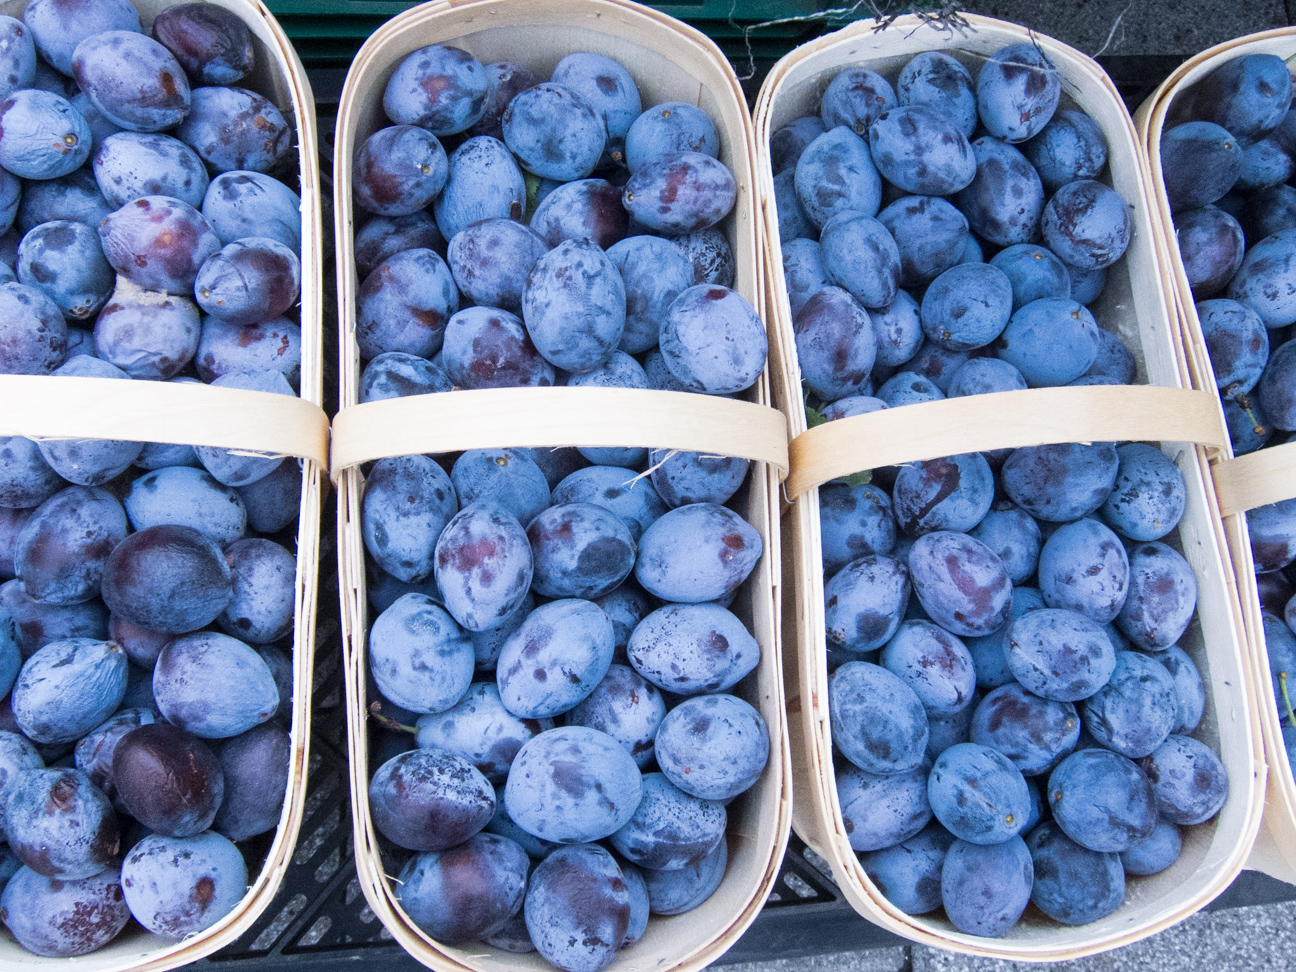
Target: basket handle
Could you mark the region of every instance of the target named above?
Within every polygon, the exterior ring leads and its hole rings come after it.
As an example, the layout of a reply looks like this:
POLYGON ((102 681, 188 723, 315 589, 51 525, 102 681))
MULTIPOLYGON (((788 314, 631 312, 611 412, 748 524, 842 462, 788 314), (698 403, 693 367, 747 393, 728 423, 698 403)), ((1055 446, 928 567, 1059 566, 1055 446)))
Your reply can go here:
POLYGON ((1229 440, 1214 393, 1184 389, 1141 385, 1040 388, 963 397, 882 410, 825 423, 797 436, 789 446, 792 469, 786 481, 786 493, 793 500, 810 489, 864 469, 938 458, 953 454, 1060 443, 1140 440, 1195 442, 1224 448, 1229 440))
POLYGON ((1282 445, 1257 451, 1218 464, 1212 469, 1222 516, 1245 512, 1258 507, 1296 498, 1296 440, 1282 445))
POLYGON ((322 408, 298 397, 193 383, 34 375, 0 375, 0 436, 21 436, 36 439, 91 438, 208 446, 309 459, 325 467, 328 457, 329 421, 322 408))
POLYGON ((336 480, 346 468, 381 458, 419 453, 433 454, 483 448, 572 446, 666 448, 737 457, 769 463, 785 474, 788 468, 787 420, 773 408, 742 401, 681 392, 589 387, 489 389, 419 395, 362 404, 342 409, 334 420, 331 474, 336 480))

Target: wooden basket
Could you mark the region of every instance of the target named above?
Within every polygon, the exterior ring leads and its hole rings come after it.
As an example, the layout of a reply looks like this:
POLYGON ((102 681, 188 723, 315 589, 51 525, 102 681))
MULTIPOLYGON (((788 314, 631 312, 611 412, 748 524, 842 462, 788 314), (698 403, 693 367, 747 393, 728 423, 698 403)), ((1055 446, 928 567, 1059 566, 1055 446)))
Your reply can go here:
POLYGON ((912 405, 832 422, 808 431, 801 401, 792 402, 792 471, 785 485, 793 504, 784 525, 791 591, 783 616, 796 800, 794 828, 828 863, 855 910, 876 923, 913 941, 962 952, 1014 960, 1061 960, 1096 953, 1138 940, 1185 918, 1222 892, 1241 869, 1259 828, 1265 770, 1240 639, 1240 610, 1223 557, 1225 543, 1202 443, 1219 444, 1227 437, 1219 411, 1196 386, 1168 318, 1169 285, 1153 242, 1150 211, 1133 126, 1111 81, 1091 59, 1058 42, 1002 21, 965 14, 966 28, 946 28, 904 16, 881 31, 874 22, 861 22, 799 48, 774 66, 761 91, 755 116, 758 176, 765 205, 767 278, 771 317, 795 389, 799 384, 790 309, 783 281, 768 137, 797 116, 815 112, 823 90, 840 69, 861 64, 893 77, 909 58, 926 50, 941 50, 961 59, 975 74, 980 60, 1009 43, 1033 42, 1045 51, 1062 75, 1063 105, 1087 111, 1105 132, 1110 148, 1108 182, 1130 203, 1133 234, 1126 258, 1113 267, 1094 316, 1135 352, 1141 385, 1035 389, 912 405), (1159 442, 1184 474, 1189 499, 1177 542, 1199 581, 1198 618, 1180 643, 1201 669, 1208 693, 1206 714, 1197 735, 1220 752, 1229 773, 1229 800, 1213 823, 1184 830, 1184 851, 1175 866, 1155 877, 1129 879, 1124 905, 1105 919, 1080 927, 1064 927, 1031 908, 1004 939, 964 935, 943 917, 907 915, 888 902, 861 867, 844 830, 836 791, 829 720, 818 485, 854 470, 973 451, 1064 442, 1147 440, 1159 442))
MULTIPOLYGON (((26 952, 7 934, 0 936, 0 969, 76 968, 81 972, 158 972, 194 962, 233 942, 253 925, 277 893, 295 847, 304 809, 309 741, 321 507, 328 457, 328 419, 322 409, 322 228, 314 99, 304 69, 279 25, 260 0, 211 0, 238 15, 250 27, 256 56, 254 73, 240 83, 273 101, 296 131, 302 205, 300 398, 195 384, 64 377, 0 375, 0 436, 99 438, 213 446, 301 458, 302 480, 296 551, 296 595, 293 640, 293 691, 290 732, 292 751, 287 793, 278 828, 264 862, 239 905, 215 925, 181 942, 172 941, 147 933, 133 922, 109 946, 75 959, 42 958, 26 952)), ((146 33, 158 13, 178 4, 170 0, 133 0, 146 33)), ((25 0, 0 3, 0 13, 21 18, 25 0)))
MULTIPOLYGON (((1231 443, 1225 443, 1212 469, 1243 612, 1250 663, 1254 666, 1253 691, 1269 763, 1264 825, 1246 866, 1296 884, 1296 787, 1282 739, 1278 703, 1273 690, 1263 630, 1262 616, 1245 514, 1247 510, 1296 497, 1296 443, 1288 443, 1234 458, 1231 443)), ((1154 209, 1154 230, 1172 283, 1183 343, 1200 388, 1216 389, 1214 373, 1177 243, 1173 220, 1164 188, 1159 147, 1168 112, 1175 101, 1187 88, 1227 61, 1246 54, 1267 53, 1287 59, 1296 54, 1296 28, 1282 28, 1230 41, 1207 50, 1181 65, 1141 106, 1135 116, 1141 146, 1146 155, 1149 192, 1154 209)))
POLYGON ((777 876, 791 821, 790 767, 779 656, 779 541, 776 499, 780 472, 786 470, 787 422, 768 404, 780 372, 767 368, 746 402, 679 393, 581 387, 460 391, 357 404, 361 361, 354 335, 357 276, 354 262, 351 163, 357 145, 386 122, 380 105, 386 82, 404 55, 432 43, 451 43, 486 61, 520 62, 545 78, 566 53, 589 50, 616 58, 632 73, 647 106, 671 99, 696 104, 717 121, 721 156, 739 183, 736 210, 720 224, 736 252, 736 288, 760 313, 763 297, 749 121, 739 84, 717 48, 704 36, 648 8, 619 0, 574 0, 558 5, 541 0, 481 0, 464 4, 432 3, 408 11, 379 28, 360 51, 348 74, 338 113, 335 174, 342 410, 335 421, 332 470, 339 489, 339 559, 357 871, 370 906, 398 942, 423 965, 443 970, 549 969, 539 954, 512 955, 481 944, 458 948, 436 942, 410 922, 393 895, 392 875, 385 874, 367 797, 370 777, 366 690, 368 610, 361 524, 362 463, 387 456, 513 446, 646 446, 715 452, 753 460, 743 515, 764 538, 764 555, 732 606, 762 646, 761 664, 734 691, 758 709, 769 727, 772 753, 759 782, 730 808, 729 865, 721 886, 699 909, 673 918, 654 917, 639 944, 617 955, 611 969, 700 969, 720 956, 755 919, 777 876))

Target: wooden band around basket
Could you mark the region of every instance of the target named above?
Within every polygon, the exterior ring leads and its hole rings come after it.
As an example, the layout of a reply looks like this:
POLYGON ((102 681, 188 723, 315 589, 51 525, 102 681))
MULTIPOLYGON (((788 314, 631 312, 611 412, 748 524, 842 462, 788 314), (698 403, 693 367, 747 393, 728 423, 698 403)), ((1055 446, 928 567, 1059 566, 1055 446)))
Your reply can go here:
POLYGON ((1227 516, 1286 500, 1296 498, 1296 441, 1261 450, 1219 463, 1213 470, 1216 488, 1222 515, 1227 516))
POLYGON ((768 407, 736 400, 681 392, 589 387, 480 389, 421 395, 367 403, 343 409, 334 420, 331 470, 335 480, 346 468, 377 459, 419 453, 433 454, 483 448, 572 446, 666 448, 743 458, 769 463, 785 474, 788 468, 787 421, 780 412, 768 407))
POLYGON ((309 459, 326 467, 328 459, 329 419, 321 408, 305 400, 285 395, 192 383, 58 376, 0 375, 0 435, 44 439, 88 438, 208 446, 309 459))
POLYGON ((789 446, 792 468, 785 485, 789 500, 832 480, 863 470, 965 453, 1059 443, 1142 440, 1195 442, 1222 448, 1229 438, 1213 392, 1151 386, 1111 386, 1107 385, 1032 389, 962 397, 877 411, 821 424, 796 437, 789 446))

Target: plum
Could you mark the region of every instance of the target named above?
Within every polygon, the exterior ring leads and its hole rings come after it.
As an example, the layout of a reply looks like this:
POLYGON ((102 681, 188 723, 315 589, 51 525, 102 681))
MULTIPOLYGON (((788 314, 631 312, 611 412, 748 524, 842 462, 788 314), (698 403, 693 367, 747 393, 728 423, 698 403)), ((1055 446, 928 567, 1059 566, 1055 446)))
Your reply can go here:
POLYGON ((77 45, 72 57, 71 72, 83 91, 102 115, 122 129, 139 132, 157 132, 171 128, 182 122, 190 112, 191 94, 189 82, 179 63, 169 51, 155 40, 132 30, 108 30, 88 36, 77 45))

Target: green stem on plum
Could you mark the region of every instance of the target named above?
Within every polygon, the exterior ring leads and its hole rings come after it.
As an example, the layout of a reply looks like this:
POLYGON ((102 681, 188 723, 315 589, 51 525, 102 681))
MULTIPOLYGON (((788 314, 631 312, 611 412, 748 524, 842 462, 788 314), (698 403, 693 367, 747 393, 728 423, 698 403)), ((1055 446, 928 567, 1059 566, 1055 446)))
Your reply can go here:
POLYGON ((381 703, 375 702, 370 705, 370 716, 380 725, 384 728, 394 731, 403 731, 412 734, 417 734, 418 729, 401 723, 397 720, 381 713, 381 703))

